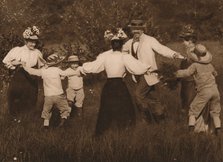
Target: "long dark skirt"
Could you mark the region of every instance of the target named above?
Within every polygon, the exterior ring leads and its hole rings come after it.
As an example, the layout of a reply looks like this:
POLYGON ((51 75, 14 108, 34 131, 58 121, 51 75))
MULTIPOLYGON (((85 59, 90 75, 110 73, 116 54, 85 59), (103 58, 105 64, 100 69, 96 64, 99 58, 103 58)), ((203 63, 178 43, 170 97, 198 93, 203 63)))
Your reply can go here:
POLYGON ((96 126, 96 135, 100 135, 104 133, 104 131, 109 130, 107 129, 113 128, 121 130, 123 129, 123 130, 135 124, 135 120, 136 118, 134 106, 131 97, 127 88, 125 84, 122 79, 123 78, 109 78, 103 88, 101 96, 101 100, 98 118, 96 126))
POLYGON ((14 116, 26 111, 33 109, 35 106, 37 101, 38 87, 38 82, 37 77, 29 75, 23 68, 19 68, 15 70, 13 76, 9 85, 8 92, 8 103, 9 113, 14 116))

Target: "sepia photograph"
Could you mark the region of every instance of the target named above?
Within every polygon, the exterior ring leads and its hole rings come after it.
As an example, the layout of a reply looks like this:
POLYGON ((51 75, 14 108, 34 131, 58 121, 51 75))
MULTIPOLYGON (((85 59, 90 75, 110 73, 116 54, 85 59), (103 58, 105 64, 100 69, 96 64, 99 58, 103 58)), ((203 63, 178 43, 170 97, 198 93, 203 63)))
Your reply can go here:
POLYGON ((0 0, 0 162, 223 162, 223 133, 221 129, 223 97, 223 0, 0 0))

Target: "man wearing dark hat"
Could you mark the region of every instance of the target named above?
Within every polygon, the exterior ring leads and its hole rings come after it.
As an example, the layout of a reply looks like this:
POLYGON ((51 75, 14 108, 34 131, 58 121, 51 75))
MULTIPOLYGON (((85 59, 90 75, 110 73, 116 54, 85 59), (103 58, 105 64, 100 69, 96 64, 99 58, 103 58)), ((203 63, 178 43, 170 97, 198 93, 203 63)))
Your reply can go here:
POLYGON ((137 81, 136 90, 136 101, 140 109, 142 109, 145 115, 148 119, 152 117, 157 123, 164 118, 164 107, 161 103, 159 97, 158 88, 159 90, 159 81, 158 74, 154 72, 157 68, 155 57, 155 52, 161 54, 162 56, 175 59, 176 58, 185 58, 178 53, 159 43, 155 38, 148 35, 144 34, 144 32, 146 25, 144 21, 139 19, 135 19, 137 20, 132 20, 129 26, 133 34, 133 38, 126 42, 123 47, 123 51, 128 53, 132 55, 145 64, 151 65, 151 69, 145 74, 138 77, 137 81))

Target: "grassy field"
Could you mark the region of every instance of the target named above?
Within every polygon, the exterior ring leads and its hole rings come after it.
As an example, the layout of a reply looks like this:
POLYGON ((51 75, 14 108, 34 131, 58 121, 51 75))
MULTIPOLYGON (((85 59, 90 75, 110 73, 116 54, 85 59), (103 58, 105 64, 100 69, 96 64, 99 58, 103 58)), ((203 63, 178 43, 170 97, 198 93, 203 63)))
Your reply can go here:
MULTIPOLYGON (((162 102, 167 106, 167 118, 165 122, 160 124, 148 124, 141 120, 139 112, 136 127, 122 132, 111 131, 101 138, 93 138, 99 105, 100 93, 105 80, 100 76, 90 76, 85 79, 85 88, 86 98, 84 106, 84 118, 75 117, 70 119, 64 128, 59 128, 53 127, 45 132, 42 128, 42 120, 40 117, 43 99, 42 94, 42 89, 39 90, 40 93, 37 106, 30 112, 24 115, 19 123, 8 118, 6 95, 7 83, 2 86, 0 98, 0 162, 7 162, 15 161, 22 162, 94 162, 110 162, 186 162, 223 162, 223 135, 217 137, 210 134, 189 134, 187 128, 187 114, 180 114, 180 108, 179 87, 175 90, 170 90, 164 87, 161 96, 162 102)), ((223 59, 222 55, 223 47, 217 42, 203 42, 213 54, 213 63, 219 74, 217 78, 221 95, 223 94, 223 74, 221 73, 223 69, 223 59)), ((183 51, 181 43, 173 43, 168 46, 179 51, 183 51)), ((127 76, 126 81, 131 93, 134 94, 134 85, 127 76)), ((158 57, 159 63, 165 62, 174 63, 172 61, 158 57)), ((177 66, 180 63, 176 62, 177 66)))

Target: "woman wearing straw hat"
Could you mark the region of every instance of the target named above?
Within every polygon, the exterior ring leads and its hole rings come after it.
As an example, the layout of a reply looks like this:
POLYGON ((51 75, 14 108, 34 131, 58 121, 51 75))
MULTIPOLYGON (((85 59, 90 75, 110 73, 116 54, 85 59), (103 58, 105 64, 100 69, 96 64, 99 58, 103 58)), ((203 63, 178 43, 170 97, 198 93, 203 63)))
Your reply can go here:
MULTIPOLYGON (((39 67, 43 64, 44 60, 42 58, 42 53, 37 49, 36 48, 36 44, 38 40, 39 36, 39 29, 35 26, 31 27, 29 27, 24 31, 23 36, 25 43, 25 45, 21 47, 16 47, 10 50, 9 52, 3 60, 3 62, 7 68, 11 70, 14 74, 8 88, 8 105, 10 114, 14 117, 23 110, 29 110, 33 108, 33 105, 35 105, 37 100, 38 87, 38 83, 36 77, 30 76, 21 66, 22 62, 26 63, 27 66, 32 67, 38 66, 39 67)), ((13 120, 17 120, 16 118, 13 120)))
POLYGON ((191 64, 187 69, 183 70, 178 70, 176 74, 177 77, 181 78, 191 76, 193 76, 195 81, 197 93, 195 97, 190 105, 189 114, 189 123, 188 123, 190 131, 194 131, 196 121, 200 116, 207 103, 210 102, 210 109, 209 109, 211 117, 212 117, 215 128, 215 133, 218 134, 220 133, 221 124, 220 115, 221 108, 220 101, 220 96, 215 79, 215 77, 217 74, 212 64, 211 63, 212 59, 212 55, 210 53, 206 48, 206 47, 200 44, 197 44, 194 49, 191 53, 191 59, 194 63, 191 64))
POLYGON ((98 73, 102 71, 105 71, 107 75, 107 80, 103 88, 101 95, 100 107, 99 112, 98 118, 96 126, 96 135, 100 135, 110 128, 116 128, 124 130, 135 123, 135 112, 131 97, 127 88, 124 82, 123 83, 123 78, 126 73, 126 68, 130 73, 140 75, 138 74, 143 74, 149 69, 150 65, 145 65, 136 59, 132 56, 121 52, 123 44, 123 40, 127 37, 125 33, 119 27, 116 32, 112 32, 109 30, 106 31, 104 35, 105 39, 109 39, 111 44, 112 50, 107 51, 100 54, 95 61, 86 63, 84 63, 82 68, 82 72, 87 73, 98 73))

